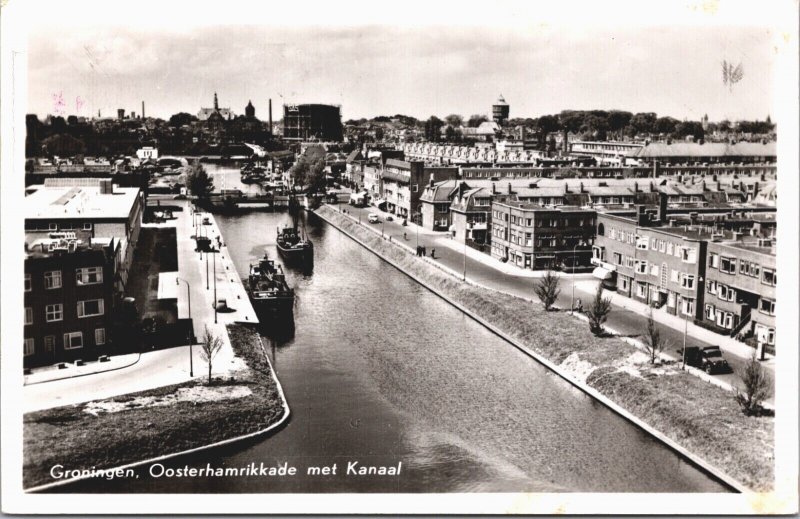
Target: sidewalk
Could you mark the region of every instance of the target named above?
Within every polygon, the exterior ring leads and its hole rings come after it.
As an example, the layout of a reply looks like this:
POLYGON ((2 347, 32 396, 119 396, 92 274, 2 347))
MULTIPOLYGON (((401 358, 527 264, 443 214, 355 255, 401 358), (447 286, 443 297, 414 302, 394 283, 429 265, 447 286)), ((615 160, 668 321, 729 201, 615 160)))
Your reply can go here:
POLYGON ((33 368, 31 375, 24 375, 24 385, 29 385, 47 382, 78 377, 122 369, 136 364, 140 359, 140 353, 133 353, 122 355, 110 356, 108 362, 88 361, 84 366, 77 366, 73 363, 65 363, 67 367, 64 369, 59 369, 57 365, 47 366, 40 368, 33 368))
MULTIPOLYGON (((688 336, 719 346, 724 351, 728 351, 740 357, 749 358, 753 352, 753 348, 728 336, 722 335, 696 325, 690 321, 688 322, 680 316, 668 314, 664 309, 654 309, 653 314, 654 321, 682 332, 686 328, 688 336)), ((611 291, 605 291, 604 296, 610 298, 613 305, 632 311, 643 316, 649 315, 650 307, 645 304, 611 291)), ((578 281, 574 284, 577 290, 593 296, 596 289, 596 283, 591 281, 578 281)), ((774 371, 774 357, 767 355, 767 359, 761 363, 766 367, 774 371)))

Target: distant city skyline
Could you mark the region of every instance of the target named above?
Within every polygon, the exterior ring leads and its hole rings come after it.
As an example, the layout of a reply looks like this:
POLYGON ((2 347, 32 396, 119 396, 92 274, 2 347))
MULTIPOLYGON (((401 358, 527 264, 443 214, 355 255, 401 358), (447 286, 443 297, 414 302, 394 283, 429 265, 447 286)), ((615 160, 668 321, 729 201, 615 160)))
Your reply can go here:
POLYGON ((774 118, 772 35, 768 29, 743 27, 583 29, 544 26, 532 30, 442 26, 420 28, 372 26, 350 28, 222 26, 179 31, 134 30, 121 27, 63 28, 55 39, 52 28, 38 28, 29 36, 28 111, 42 118, 63 109, 65 115, 116 117, 118 108, 140 115, 142 101, 146 102, 146 115, 167 119, 178 111, 196 115, 200 108, 213 106, 213 94, 217 91, 220 105, 242 115, 249 100, 256 107, 256 116, 266 121, 268 98, 273 98, 273 120, 281 120, 283 103, 324 103, 341 105, 343 120, 402 114, 424 119, 432 116, 490 114, 492 104, 501 93, 512 108, 510 117, 536 117, 569 109, 627 110, 698 121, 706 113, 711 121, 774 118), (722 61, 743 65, 744 77, 732 87, 723 83, 722 61))

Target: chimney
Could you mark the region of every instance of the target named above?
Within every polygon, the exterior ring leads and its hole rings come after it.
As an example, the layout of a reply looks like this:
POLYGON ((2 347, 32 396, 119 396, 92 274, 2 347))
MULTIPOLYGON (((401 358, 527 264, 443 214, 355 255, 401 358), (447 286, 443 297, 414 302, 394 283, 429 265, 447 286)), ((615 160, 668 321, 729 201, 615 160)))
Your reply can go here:
POLYGON ((580 193, 584 193, 586 192, 584 186, 584 185, 581 181, 580 184, 580 193))
POLYGON ((494 182, 492 182, 491 186, 491 191, 492 195, 496 194, 497 193, 496 188, 496 186, 494 182))
POLYGON ((145 119, 145 103, 146 102, 142 101, 142 106, 141 115, 142 119, 145 119))
POLYGON ((638 182, 634 182, 633 185, 634 194, 639 192, 638 182))
POLYGON ((704 179, 701 183, 702 191, 707 191, 705 180, 704 179))
POLYGON ((272 109, 272 104, 271 99, 270 97, 268 106, 269 114, 269 133, 271 137, 272 135, 273 130, 272 109))
POLYGON ((636 206, 637 216, 637 224, 642 227, 647 226, 648 222, 649 222, 649 218, 645 210, 645 206, 640 204, 636 206))
POLYGON ((511 195, 513 193, 512 190, 512 186, 510 182, 507 185, 508 194, 511 195))
POLYGON ((667 215, 667 208, 668 194, 661 192, 658 193, 658 199, 657 218, 663 225, 666 221, 667 215))

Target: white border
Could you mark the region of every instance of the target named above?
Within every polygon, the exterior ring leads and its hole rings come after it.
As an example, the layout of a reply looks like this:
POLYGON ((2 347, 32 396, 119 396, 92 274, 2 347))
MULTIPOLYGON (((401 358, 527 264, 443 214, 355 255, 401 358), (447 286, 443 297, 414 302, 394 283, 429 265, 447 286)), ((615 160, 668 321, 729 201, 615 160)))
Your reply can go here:
POLYGON ((168 2, 148 0, 126 3, 91 0, 66 2, 12 0, 2 9, 0 59, 2 70, 0 181, 0 216, 2 223, 0 258, 3 303, 0 307, 2 350, 2 507, 5 512, 75 513, 157 512, 162 513, 300 513, 538 513, 710 513, 717 514, 797 512, 798 479, 797 416, 798 392, 798 173, 798 58, 797 3, 790 0, 751 2, 744 0, 691 0, 684 2, 591 1, 531 2, 471 2, 413 0, 395 5, 353 1, 288 3, 263 5, 239 0, 220 2, 168 2), (776 447, 776 490, 772 495, 576 494, 490 494, 352 495, 347 494, 297 495, 180 495, 150 494, 144 499, 137 495, 49 495, 21 493, 21 409, 15 397, 22 386, 21 359, 21 327, 9 323, 22 323, 22 309, 13 294, 21 294, 22 225, 14 210, 23 188, 26 91, 25 36, 28 22, 53 26, 122 23, 145 30, 174 29, 208 24, 341 25, 386 24, 416 27, 427 25, 497 26, 504 30, 533 30, 543 24, 597 27, 615 25, 681 25, 690 27, 763 25, 775 28, 776 73, 773 118, 778 125, 779 193, 778 261, 781 267, 777 314, 778 332, 776 447), (11 62, 16 61, 12 85, 11 62))

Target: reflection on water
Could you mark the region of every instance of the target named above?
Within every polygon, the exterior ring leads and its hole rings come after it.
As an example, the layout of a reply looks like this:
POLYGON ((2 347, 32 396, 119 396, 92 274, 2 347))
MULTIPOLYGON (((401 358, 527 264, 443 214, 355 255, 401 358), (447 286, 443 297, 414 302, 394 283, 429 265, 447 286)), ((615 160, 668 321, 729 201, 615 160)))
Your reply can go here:
MULTIPOLYGON (((300 473, 292 478, 232 478, 153 480, 147 477, 125 483, 124 491, 187 492, 467 492, 565 491, 720 492, 723 488, 647 435, 542 367, 312 214, 307 219, 307 229, 315 245, 315 269, 310 275, 287 267, 287 278, 297 294, 292 320, 263 323, 263 336, 292 411, 290 422, 275 435, 234 451, 206 453, 189 462, 195 466, 242 466, 252 462, 294 465, 300 473), (400 477, 364 477, 342 474, 349 461, 367 465, 396 465, 403 462, 400 477), (338 465, 338 475, 308 475, 307 466, 338 465)), ((278 213, 253 213, 217 219, 240 274, 266 250, 273 257, 276 225, 289 215, 278 213)), ((123 491, 122 483, 93 481, 92 491, 123 491)))

